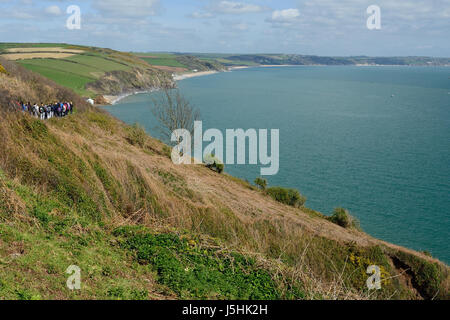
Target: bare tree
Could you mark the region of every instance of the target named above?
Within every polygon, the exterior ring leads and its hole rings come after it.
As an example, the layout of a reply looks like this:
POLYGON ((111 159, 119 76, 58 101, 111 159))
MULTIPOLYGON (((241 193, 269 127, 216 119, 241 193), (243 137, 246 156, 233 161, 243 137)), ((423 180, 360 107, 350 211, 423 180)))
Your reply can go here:
POLYGON ((159 124, 158 128, 167 141, 171 141, 172 132, 178 129, 184 129, 189 131, 193 136, 194 126, 194 121, 201 119, 199 111, 192 106, 180 93, 178 89, 172 90, 165 89, 163 93, 160 97, 153 100, 153 106, 152 111, 159 124))

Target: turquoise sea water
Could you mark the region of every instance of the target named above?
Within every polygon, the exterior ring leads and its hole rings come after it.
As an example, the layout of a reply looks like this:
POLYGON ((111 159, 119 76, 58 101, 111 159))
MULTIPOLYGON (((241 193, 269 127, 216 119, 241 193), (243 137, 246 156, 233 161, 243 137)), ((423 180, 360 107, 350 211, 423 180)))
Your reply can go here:
MULTIPOLYGON (((204 129, 255 128, 280 129, 280 169, 279 174, 268 178, 270 184, 297 188, 308 197, 307 206, 328 215, 338 205, 347 208, 359 219, 364 230, 375 237, 418 250, 426 250, 445 262, 450 263, 450 142, 450 68, 418 67, 282 67, 276 68, 254 68, 183 80, 179 82, 180 91, 201 110, 204 129)), ((154 119, 150 110, 151 94, 140 94, 126 98, 118 104, 105 109, 128 123, 140 122, 151 134, 156 135, 154 119)), ((226 171, 231 174, 252 181, 259 175, 259 166, 227 166, 226 171)))

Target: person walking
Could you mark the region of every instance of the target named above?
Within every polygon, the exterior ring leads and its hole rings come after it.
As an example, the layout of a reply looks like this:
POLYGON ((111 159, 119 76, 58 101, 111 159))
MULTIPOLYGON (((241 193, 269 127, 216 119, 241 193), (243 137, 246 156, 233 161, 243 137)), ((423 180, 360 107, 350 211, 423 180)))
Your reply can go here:
POLYGON ((43 120, 44 120, 45 114, 44 107, 42 103, 41 102, 39 109, 40 119, 43 120))
POLYGON ((47 118, 50 119, 52 118, 51 109, 51 105, 47 105, 46 107, 47 113, 47 118))

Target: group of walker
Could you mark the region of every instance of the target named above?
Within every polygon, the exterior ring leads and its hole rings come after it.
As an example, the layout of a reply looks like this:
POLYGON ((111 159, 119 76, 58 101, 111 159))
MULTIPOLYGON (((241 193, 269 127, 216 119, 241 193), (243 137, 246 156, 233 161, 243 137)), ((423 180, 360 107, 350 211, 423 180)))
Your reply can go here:
POLYGON ((52 104, 45 104, 41 103, 40 105, 36 104, 31 104, 30 102, 26 103, 20 102, 22 103, 17 103, 23 113, 28 113, 33 116, 42 120, 49 119, 55 117, 64 117, 69 114, 72 114, 74 109, 74 104, 71 102, 56 102, 52 104))

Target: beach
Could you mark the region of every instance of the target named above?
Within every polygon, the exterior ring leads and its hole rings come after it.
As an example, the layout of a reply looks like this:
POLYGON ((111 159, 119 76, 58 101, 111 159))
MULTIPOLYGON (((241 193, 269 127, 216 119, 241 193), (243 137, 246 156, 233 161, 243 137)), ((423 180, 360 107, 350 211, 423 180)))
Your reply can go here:
POLYGON ((218 73, 220 71, 205 71, 203 72, 197 72, 182 74, 178 74, 173 77, 174 80, 177 81, 197 77, 209 75, 218 73))
POLYGON ((147 93, 152 92, 158 90, 153 88, 153 89, 144 90, 138 91, 134 91, 126 93, 124 93, 120 95, 104 95, 103 98, 111 105, 113 105, 117 103, 121 100, 129 96, 142 93, 147 93))

